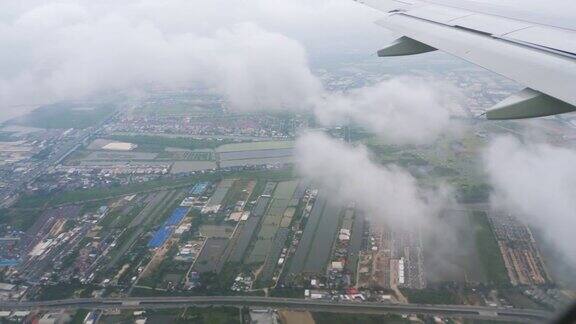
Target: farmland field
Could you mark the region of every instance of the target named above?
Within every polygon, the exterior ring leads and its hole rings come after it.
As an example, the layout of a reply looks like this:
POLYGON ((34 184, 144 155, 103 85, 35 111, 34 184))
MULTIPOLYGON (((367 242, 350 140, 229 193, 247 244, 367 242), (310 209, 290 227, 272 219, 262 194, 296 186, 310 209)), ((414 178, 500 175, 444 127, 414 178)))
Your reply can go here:
POLYGON ((64 103, 59 103, 38 108, 21 117, 19 117, 8 122, 10 124, 43 128, 85 128, 96 125, 114 112, 116 106, 109 104, 86 104, 64 103))
POLYGON ((261 150, 284 149, 290 149, 294 147, 294 141, 261 141, 259 142, 237 143, 231 144, 227 144, 217 147, 216 151, 221 153, 224 152, 235 152, 244 151, 261 150))
POLYGON ((257 236, 255 245, 246 263, 259 263, 264 262, 269 251, 277 231, 279 228, 285 211, 288 206, 293 195, 298 185, 298 181, 285 181, 278 184, 274 192, 272 200, 265 215, 262 220, 262 224, 257 236))
POLYGON ((184 173, 203 170, 214 169, 217 167, 215 162, 207 161, 175 161, 172 166, 170 173, 184 173))

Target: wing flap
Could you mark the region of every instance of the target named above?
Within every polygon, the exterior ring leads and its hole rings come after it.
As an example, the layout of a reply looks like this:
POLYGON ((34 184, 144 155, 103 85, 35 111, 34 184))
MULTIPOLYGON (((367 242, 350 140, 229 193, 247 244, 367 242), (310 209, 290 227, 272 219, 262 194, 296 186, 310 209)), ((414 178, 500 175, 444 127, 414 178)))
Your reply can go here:
POLYGON ((494 120, 501 120, 518 119, 539 117, 552 115, 575 111, 576 107, 565 103, 557 99, 544 94, 543 93, 527 88, 520 92, 509 97, 498 104, 486 113, 487 119, 494 120))
POLYGON ((419 54, 437 50, 430 46, 407 37, 404 36, 397 39, 386 47, 378 51, 377 53, 379 57, 384 57, 399 56, 419 54))

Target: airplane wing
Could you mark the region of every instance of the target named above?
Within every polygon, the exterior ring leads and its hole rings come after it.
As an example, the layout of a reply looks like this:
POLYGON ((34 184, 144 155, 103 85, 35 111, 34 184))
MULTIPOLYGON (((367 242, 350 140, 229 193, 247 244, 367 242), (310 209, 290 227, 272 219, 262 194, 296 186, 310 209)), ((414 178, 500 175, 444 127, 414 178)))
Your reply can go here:
POLYGON ((526 86, 525 89, 499 103, 486 113, 487 119, 510 119, 527 118, 552 115, 576 110, 576 30, 537 23, 526 20, 514 19, 495 14, 489 14, 450 5, 441 4, 435 0, 354 0, 384 12, 384 17, 376 23, 403 36, 378 52, 381 57, 417 54, 432 51, 438 49, 461 58, 506 77, 526 86))

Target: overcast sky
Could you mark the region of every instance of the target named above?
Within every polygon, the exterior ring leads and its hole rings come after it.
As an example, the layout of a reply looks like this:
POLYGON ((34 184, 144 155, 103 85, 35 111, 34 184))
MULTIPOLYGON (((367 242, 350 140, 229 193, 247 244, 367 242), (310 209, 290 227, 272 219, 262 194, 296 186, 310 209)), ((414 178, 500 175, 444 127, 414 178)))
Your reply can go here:
POLYGON ((151 83, 180 86, 197 82, 206 83, 241 102, 240 106, 253 104, 248 96, 260 86, 260 95, 269 100, 279 97, 301 96, 316 82, 307 74, 309 58, 335 53, 365 52, 369 56, 385 42, 388 33, 373 24, 379 13, 349 0, 197 0, 193 1, 179 0, 158 1, 154 0, 100 1, 76 0, 50 1, 28 0, 5 0, 0 3, 0 43, 4 49, 0 53, 0 120, 22 112, 24 105, 81 97, 102 91, 137 87, 151 83), (250 81, 238 80, 238 74, 244 75, 250 81), (236 88, 241 82, 248 88, 236 88), (274 84, 266 87, 271 80, 274 84))
MULTIPOLYGON (((293 96, 307 97, 316 82, 309 74, 309 62, 351 53, 370 56, 393 37, 388 31, 373 24, 381 13, 351 0, 127 0, 120 1, 106 0, 93 1, 87 0, 2 0, 0 4, 0 71, 0 120, 19 114, 41 103, 80 98, 101 91, 137 88, 150 83, 179 86, 200 82, 213 87, 242 106, 255 105, 253 90, 263 87, 263 102, 276 106, 286 104, 272 101, 293 96), (248 75, 249 82, 243 82, 245 87, 238 87, 238 73, 248 75)), ((534 0, 478 0, 465 2, 469 6, 494 8, 500 11, 548 18, 556 12, 567 12, 575 7, 570 0, 556 0, 554 6, 534 0)), ((574 23, 568 18, 556 21, 574 23)), ((457 0, 436 0, 450 3, 457 0)))

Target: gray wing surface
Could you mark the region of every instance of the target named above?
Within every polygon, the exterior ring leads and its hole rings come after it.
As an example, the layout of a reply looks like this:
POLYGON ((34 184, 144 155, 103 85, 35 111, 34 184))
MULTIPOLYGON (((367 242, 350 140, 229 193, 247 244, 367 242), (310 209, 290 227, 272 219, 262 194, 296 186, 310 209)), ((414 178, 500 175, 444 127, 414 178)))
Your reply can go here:
POLYGON ((385 16, 375 23, 404 36, 378 52, 381 57, 416 54, 438 49, 456 56, 506 77, 526 86, 524 90, 506 99, 488 111, 486 115, 488 119, 512 119, 544 116, 576 111, 576 30, 511 18, 495 14, 489 14, 441 4, 433 0, 355 0, 383 12, 385 16))

